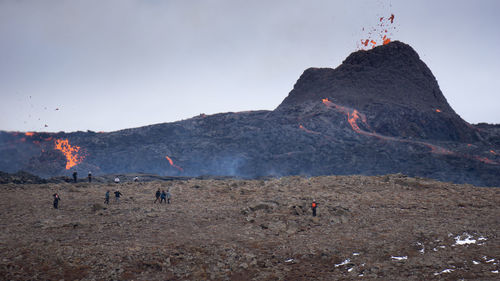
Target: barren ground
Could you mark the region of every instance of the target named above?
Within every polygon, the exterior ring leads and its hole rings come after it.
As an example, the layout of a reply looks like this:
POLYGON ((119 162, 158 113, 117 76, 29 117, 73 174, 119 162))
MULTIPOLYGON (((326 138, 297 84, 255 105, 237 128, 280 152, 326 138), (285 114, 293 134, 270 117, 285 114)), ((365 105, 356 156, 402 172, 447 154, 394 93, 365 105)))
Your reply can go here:
POLYGON ((0 280, 286 280, 500 280, 500 188, 483 188, 410 178, 400 175, 374 177, 352 176, 337 176, 308 178, 290 177, 265 181, 255 180, 198 180, 163 182, 107 184, 94 183, 28 185, 0 184, 0 280), (153 204, 156 188, 170 189, 173 196, 171 205, 153 204), (124 195, 120 203, 115 203, 113 196, 109 207, 103 204, 106 189, 113 191, 119 189, 124 195), (319 216, 313 219, 309 205, 314 197, 319 204, 319 216), (52 194, 57 191, 62 199, 59 210, 52 209, 52 194))

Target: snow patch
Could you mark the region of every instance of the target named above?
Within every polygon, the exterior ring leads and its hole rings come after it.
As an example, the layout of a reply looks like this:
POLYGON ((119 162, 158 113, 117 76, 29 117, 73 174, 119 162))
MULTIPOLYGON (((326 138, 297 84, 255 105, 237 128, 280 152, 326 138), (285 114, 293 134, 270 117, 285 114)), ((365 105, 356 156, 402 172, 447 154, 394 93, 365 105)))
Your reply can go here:
POLYGON ((438 275, 446 273, 450 273, 455 270, 451 269, 446 269, 438 273, 434 273, 434 275, 438 275))
POLYGON ((352 254, 354 255, 352 256, 357 256, 361 254, 356 252, 352 254))
POLYGON ((351 268, 350 269, 349 267, 348 272, 350 272, 355 268, 353 267, 351 268))
POLYGON ((490 272, 497 274, 500 272, 497 270, 494 270, 490 272))
POLYGON ((337 267, 345 265, 349 263, 350 263, 350 259, 347 259, 345 260, 341 263, 340 264, 336 264, 333 266, 337 267))
POLYGON ((481 263, 473 260, 472 263, 475 265, 477 265, 481 263))
POLYGON ((491 260, 487 260, 486 263, 490 263, 495 261, 495 259, 489 259, 491 260))
POLYGON ((455 244, 451 245, 453 246, 460 245, 475 244, 477 240, 472 238, 474 237, 467 233, 462 234, 464 235, 459 235, 454 238, 455 240, 455 244), (462 237, 462 236, 464 236, 463 240, 462 237))
POLYGON ((423 248, 418 251, 422 254, 426 253, 425 252, 425 248, 424 244, 420 242, 416 242, 417 247, 418 246, 420 246, 423 248))
POLYGON ((294 259, 292 258, 285 260, 285 263, 289 263, 294 261, 294 259))
POLYGON ((400 256, 402 257, 396 256, 392 256, 390 257, 394 260, 400 261, 401 260, 406 260, 409 258, 406 256, 400 256))

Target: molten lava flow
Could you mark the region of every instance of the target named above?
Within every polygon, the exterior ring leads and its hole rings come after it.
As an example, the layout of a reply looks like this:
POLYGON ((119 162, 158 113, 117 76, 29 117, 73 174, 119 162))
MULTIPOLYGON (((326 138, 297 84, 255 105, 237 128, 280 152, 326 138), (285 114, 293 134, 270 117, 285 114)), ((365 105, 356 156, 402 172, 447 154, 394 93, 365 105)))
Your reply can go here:
POLYGON ((497 162, 492 160, 485 157, 475 156, 473 156, 474 159, 482 162, 488 164, 500 164, 497 162))
POLYGON ((327 105, 326 106, 335 108, 338 111, 347 115, 349 125, 350 124, 352 128, 352 129, 358 133, 371 135, 375 135, 374 133, 365 131, 361 129, 357 123, 359 119, 368 129, 370 127, 369 126, 367 122, 366 116, 355 109, 353 109, 346 107, 338 105, 330 101, 326 98, 322 100, 323 104, 327 105))
POLYGON ((371 127, 368 125, 366 116, 355 109, 353 109, 343 106, 338 105, 330 101, 326 98, 327 99, 322 99, 323 104, 324 104, 328 107, 333 108, 339 112, 343 113, 347 116, 347 120, 351 127, 355 132, 363 135, 370 136, 389 141, 395 141, 407 143, 411 143, 418 144, 426 146, 430 148, 432 153, 438 154, 447 155, 453 154, 454 153, 442 147, 423 142, 403 139, 387 136, 382 135, 372 131, 372 132, 367 131, 360 128, 358 124, 359 119, 364 126, 364 127, 369 128, 371 127))
POLYGON ((183 169, 180 167, 174 164, 172 159, 168 156, 165 156, 165 157, 168 161, 171 166, 177 169, 182 172, 183 172, 183 169))
POLYGON ((304 125, 299 124, 299 129, 300 129, 308 133, 313 134, 320 134, 319 132, 313 131, 308 129, 303 126, 304 125))
MULTIPOLYGON (((367 131, 362 129, 358 123, 360 119, 362 124, 371 130, 367 122, 366 116, 355 109, 353 109, 343 106, 338 105, 330 101, 326 98, 321 100, 323 104, 330 108, 333 108, 337 111, 346 115, 347 116, 347 120, 353 130, 357 133, 364 135, 378 138, 383 140, 417 144, 425 146, 431 149, 431 153, 442 155, 455 155, 460 156, 466 158, 473 159, 488 164, 499 165, 500 163, 496 161, 483 157, 456 153, 449 150, 440 146, 435 145, 425 142, 386 136, 373 132, 367 131)), ((490 154, 498 155, 494 150, 490 150, 490 154)), ((468 144, 469 148, 472 144, 468 144)))
POLYGON ((56 139, 55 142, 55 150, 59 150, 63 153, 66 158, 66 170, 68 170, 72 167, 82 162, 85 157, 84 155, 79 155, 80 147, 75 145, 75 146, 70 145, 68 140, 66 139, 56 139))
POLYGON ((439 113, 442 111, 439 109, 434 110, 439 113))
POLYGON ((28 136, 34 136, 35 133, 33 132, 26 132, 25 135, 28 136))

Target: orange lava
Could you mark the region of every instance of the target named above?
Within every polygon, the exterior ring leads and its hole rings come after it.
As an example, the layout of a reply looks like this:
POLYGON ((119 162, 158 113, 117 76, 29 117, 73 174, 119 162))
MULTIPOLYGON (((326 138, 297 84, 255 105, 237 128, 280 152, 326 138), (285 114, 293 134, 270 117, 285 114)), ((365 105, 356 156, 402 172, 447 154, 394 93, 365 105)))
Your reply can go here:
POLYGON ((34 136, 35 133, 33 132, 26 132, 25 135, 28 136, 34 136))
POLYGON ((319 132, 313 131, 306 128, 302 125, 300 123, 299 127, 300 129, 308 133, 313 134, 320 134, 319 132))
POLYGON ((55 142, 55 147, 53 147, 57 150, 60 150, 66 158, 66 170, 68 170, 74 166, 77 165, 82 162, 85 157, 85 156, 79 154, 81 148, 80 147, 75 145, 75 146, 70 145, 68 140, 66 139, 56 139, 55 142))
POLYGON ((411 143, 423 145, 430 148, 432 153, 438 154, 447 155, 453 154, 454 153, 442 147, 434 145, 424 142, 405 139, 396 138, 396 137, 385 136, 372 131, 372 132, 361 129, 358 120, 367 128, 371 127, 368 125, 366 116, 355 109, 353 109, 343 106, 338 105, 332 102, 327 99, 322 99, 323 104, 336 110, 346 115, 347 116, 347 120, 353 130, 357 133, 368 136, 374 137, 385 140, 390 141, 394 141, 407 143, 411 143))
POLYGON ((439 109, 434 110, 439 113, 442 111, 439 109))
POLYGON ((173 160, 168 156, 165 156, 165 157, 168 161, 171 166, 177 169, 182 172, 183 170, 182 168, 174 164, 173 160))
POLYGON ((371 28, 362 28, 363 33, 367 29, 367 33, 365 39, 360 40, 362 46, 358 45, 358 49, 362 49, 364 50, 373 48, 379 45, 385 45, 390 43, 391 41, 390 37, 393 35, 390 31, 396 30, 393 25, 395 16, 392 13, 391 16, 386 18, 387 17, 380 17, 379 22, 375 27, 371 28))
POLYGON ((392 41, 388 38, 387 37, 385 34, 383 37, 383 45, 385 45, 391 42, 392 41))
MULTIPOLYGON (((500 163, 496 161, 483 157, 473 155, 461 154, 456 153, 447 149, 443 147, 431 144, 426 142, 399 138, 381 135, 373 131, 367 131, 360 128, 358 121, 360 120, 364 127, 371 129, 367 122, 366 116, 355 109, 352 109, 344 106, 338 105, 332 102, 326 98, 322 99, 322 103, 330 108, 334 108, 335 110, 344 114, 347 116, 347 120, 353 130, 357 133, 364 135, 378 138, 383 140, 417 144, 425 146, 429 148, 431 153, 442 155, 454 155, 483 162, 484 163, 494 165, 499 165, 500 163)), ((498 155, 494 150, 490 150, 490 154, 498 155)), ((472 144, 468 144, 469 148, 472 144)))

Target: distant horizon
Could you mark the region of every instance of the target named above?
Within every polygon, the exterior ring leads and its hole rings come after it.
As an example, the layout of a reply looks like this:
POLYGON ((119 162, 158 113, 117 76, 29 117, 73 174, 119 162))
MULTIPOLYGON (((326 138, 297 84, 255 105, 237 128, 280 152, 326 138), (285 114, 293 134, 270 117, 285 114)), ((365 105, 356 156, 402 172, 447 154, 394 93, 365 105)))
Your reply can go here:
POLYGON ((371 39, 381 44, 382 36, 409 44, 432 71, 448 103, 461 118, 469 123, 500 124, 499 104, 500 74, 500 37, 497 29, 500 19, 494 12, 500 10, 500 1, 488 0, 473 3, 464 0, 424 1, 412 2, 395 0, 346 2, 323 0, 313 1, 236 1, 223 0, 215 2, 195 1, 70 1, 49 0, 45 1, 0 1, 0 86, 1 110, 0 130, 15 132, 55 132, 100 131, 109 132, 189 119, 203 113, 209 115, 231 112, 273 110, 284 100, 304 70, 311 67, 336 68, 351 52, 372 47, 371 39))

